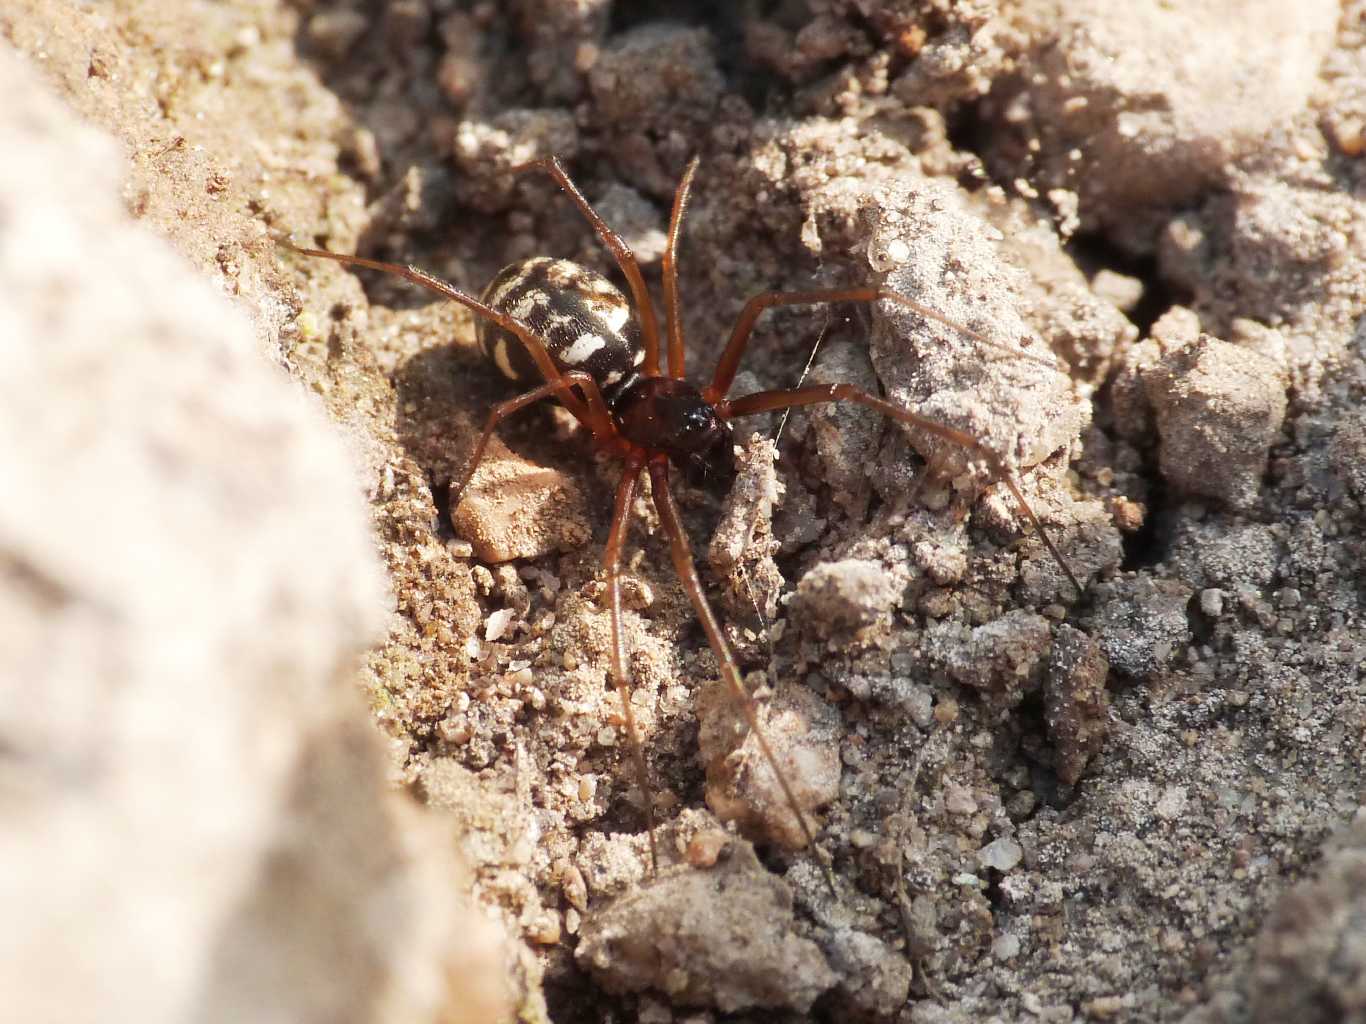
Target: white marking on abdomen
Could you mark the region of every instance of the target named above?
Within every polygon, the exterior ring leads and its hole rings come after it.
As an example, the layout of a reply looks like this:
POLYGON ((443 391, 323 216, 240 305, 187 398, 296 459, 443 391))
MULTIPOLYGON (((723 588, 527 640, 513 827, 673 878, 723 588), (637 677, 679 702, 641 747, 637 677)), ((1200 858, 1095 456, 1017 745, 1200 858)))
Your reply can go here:
POLYGON ((487 296, 485 300, 487 304, 495 308, 500 307, 510 293, 522 285, 525 279, 523 275, 511 275, 500 284, 498 288, 487 296))
POLYGON ((614 303, 610 305, 605 305, 596 310, 609 327, 613 333, 619 334, 630 318, 630 308, 622 303, 614 303))
POLYGON ((560 354, 560 361, 569 366, 578 366, 583 364, 595 353, 606 346, 606 341, 601 336, 594 334, 584 334, 579 336, 568 350, 560 354))
POLYGON ((514 381, 518 379, 518 375, 510 363, 508 348, 508 343, 506 337, 500 337, 495 346, 492 356, 497 367, 507 378, 514 381))
POLYGON ((549 297, 542 291, 532 291, 520 298, 516 304, 510 311, 511 315, 517 320, 525 322, 536 308, 549 304, 549 297))

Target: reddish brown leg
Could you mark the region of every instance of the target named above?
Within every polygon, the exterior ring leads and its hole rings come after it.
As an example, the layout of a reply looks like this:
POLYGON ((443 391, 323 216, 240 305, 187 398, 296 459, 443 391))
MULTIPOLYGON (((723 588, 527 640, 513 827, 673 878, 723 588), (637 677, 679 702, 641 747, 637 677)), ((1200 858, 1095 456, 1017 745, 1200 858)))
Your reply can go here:
POLYGON ((669 375, 676 379, 685 379, 685 353, 678 294, 677 273, 677 247, 691 184, 700 160, 695 156, 687 166, 676 190, 662 266, 663 286, 668 342, 668 357, 669 375))
MULTIPOLYGON (((530 391, 500 403, 491 410, 483 430, 473 450, 468 466, 459 483, 450 496, 450 507, 453 512, 458 506, 464 492, 483 458, 487 445, 497 426, 502 420, 528 406, 549 397, 560 397, 561 385, 559 381, 545 383, 530 391)), ((586 397, 589 410, 601 410, 601 416, 607 416, 606 408, 595 380, 584 371, 568 371, 563 374, 565 379, 581 388, 586 397)), ((602 436, 589 420, 580 418, 597 437, 602 436)), ((606 429, 614 432, 609 418, 606 429)), ((600 413, 592 412, 595 417, 600 413)))
POLYGON ((612 253, 628 283, 637 314, 645 356, 642 373, 646 376, 657 376, 660 372, 658 328, 652 301, 634 254, 626 244, 596 212, 583 194, 572 181, 557 158, 552 156, 531 161, 513 168, 511 173, 521 173, 528 170, 539 170, 547 173, 573 201, 593 227, 600 239, 612 253))
POLYGON ((396 275, 430 290, 460 304, 518 337, 535 362, 538 369, 562 404, 599 438, 604 440, 616 434, 611 418, 596 386, 586 390, 583 400, 574 392, 567 377, 552 361, 542 341, 520 322, 466 294, 454 286, 414 266, 392 263, 297 246, 282 239, 279 244, 298 254, 327 259, 346 265, 375 270, 396 275))
POLYGON ((884 300, 895 302, 926 318, 949 328, 984 346, 1005 351, 1013 357, 1036 362, 1059 372, 1064 372, 1056 361, 1025 353, 1009 345, 995 341, 952 320, 937 312, 894 291, 872 287, 789 292, 766 292, 753 297, 744 306, 716 368, 711 384, 703 390, 704 398, 714 403, 725 398, 732 384, 758 317, 769 307, 791 305, 813 305, 843 302, 869 302, 884 300))
POLYGON ((785 801, 797 820, 806 842, 822 865, 831 892, 835 893, 835 882, 829 866, 821 857, 810 825, 761 727, 755 702, 745 687, 733 655, 707 599, 696 569, 689 541, 681 523, 676 504, 669 487, 667 458, 659 457, 649 463, 653 497, 664 531, 669 541, 672 560, 677 574, 687 593, 718 663, 722 677, 738 703, 743 715, 782 791, 785 801))
POLYGON ((611 674, 613 685, 620 698, 630 754, 634 763, 645 808, 652 873, 659 874, 655 830, 655 816, 646 763, 630 697, 630 687, 625 665, 620 582, 620 568, 624 546, 628 534, 631 508, 639 475, 644 462, 644 455, 634 451, 627 459, 625 471, 617 489, 609 535, 603 555, 611 633, 611 674))
POLYGON ((980 439, 971 434, 933 421, 846 384, 808 386, 796 389, 760 392, 731 401, 723 401, 717 404, 717 412, 724 418, 741 417, 790 407, 841 401, 850 401, 866 406, 903 423, 916 427, 975 453, 986 462, 995 479, 1005 483, 1037 535, 1073 585, 1080 600, 1084 595, 1083 587, 1025 499, 1016 479, 1000 456, 980 439))

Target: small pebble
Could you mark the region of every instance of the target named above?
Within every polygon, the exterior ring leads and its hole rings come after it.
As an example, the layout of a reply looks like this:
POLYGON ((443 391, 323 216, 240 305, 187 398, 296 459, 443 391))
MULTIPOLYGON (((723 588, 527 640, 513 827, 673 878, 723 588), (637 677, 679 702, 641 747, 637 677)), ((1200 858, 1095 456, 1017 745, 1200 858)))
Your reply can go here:
POLYGON ((1005 873, 1018 866, 1023 858, 1023 848, 1016 840, 1006 837, 1001 837, 981 848, 977 854, 979 863, 983 869, 990 868, 1005 873))
POLYGON ((685 852, 685 858, 689 864, 695 868, 707 868, 715 865, 722 851, 730 840, 726 833, 715 829, 698 832, 688 843, 685 852))
POLYGON ((485 623, 485 640, 492 642, 497 640, 504 636, 515 612, 511 609, 501 609, 489 615, 485 623))

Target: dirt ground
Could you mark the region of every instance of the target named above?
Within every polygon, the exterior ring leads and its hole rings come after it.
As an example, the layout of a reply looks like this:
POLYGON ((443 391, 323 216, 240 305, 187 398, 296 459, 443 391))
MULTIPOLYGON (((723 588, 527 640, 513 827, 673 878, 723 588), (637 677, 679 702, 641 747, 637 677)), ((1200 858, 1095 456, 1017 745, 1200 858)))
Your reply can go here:
MULTIPOLYGON (((384 778, 428 807, 424 838, 464 857, 478 911, 508 936, 495 967, 513 1015, 529 1021, 1235 1022, 1366 1020, 1366 633, 1366 411, 1366 3, 1236 0, 1118 5, 1094 0, 791 0, 730 4, 570 0, 76 4, 13 0, 0 13, 0 36, 65 104, 118 142, 121 205, 250 319, 256 356, 325 411, 364 493, 390 592, 379 643, 358 627, 342 687, 363 692, 384 746, 359 776, 384 778), (1006 488, 963 448, 852 406, 739 423, 743 472, 730 494, 675 484, 704 578, 795 788, 814 814, 819 851, 806 849, 726 694, 647 495, 636 500, 624 628, 650 787, 639 791, 609 670, 601 559, 618 471, 561 409, 526 412, 504 426, 458 508, 449 499, 491 405, 512 393, 478 352, 471 313, 396 279, 286 252, 275 239, 418 265, 476 295, 504 264, 538 254, 572 259, 621 282, 611 256, 549 179, 509 168, 555 154, 657 284, 673 190, 689 158, 702 159, 680 245, 680 290, 694 380, 708 374, 745 299, 762 291, 882 285, 987 338, 987 342, 890 303, 780 309, 760 320, 734 393, 793 386, 818 345, 809 381, 852 383, 985 442, 1005 460, 1085 591, 1077 596, 1006 488), (644 800, 660 819, 661 873, 650 875, 644 800)), ((430 1017, 477 1020, 457 934, 413 945, 449 979, 430 1017)), ((400 919, 316 918, 318 951, 353 927, 398 958, 410 941, 400 919)), ((360 993, 329 1019, 400 1019, 377 997, 386 968, 346 981, 360 993)), ((267 958, 230 961, 248 989, 267 958)), ((468 888, 462 873, 420 883, 468 888)), ((83 273, 115 274, 117 255, 83 273)))

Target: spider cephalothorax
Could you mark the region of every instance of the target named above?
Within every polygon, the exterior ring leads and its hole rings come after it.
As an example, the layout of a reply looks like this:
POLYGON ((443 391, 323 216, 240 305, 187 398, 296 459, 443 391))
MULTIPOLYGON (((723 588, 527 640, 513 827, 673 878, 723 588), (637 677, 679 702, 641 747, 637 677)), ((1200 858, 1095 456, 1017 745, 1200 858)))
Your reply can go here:
MULTIPOLYGON (((648 793, 648 774, 631 704, 621 625, 621 566, 628 522, 641 472, 650 472, 652 497, 677 571, 718 662, 719 668, 781 789, 807 845, 815 845, 812 827, 760 726, 755 702, 742 682, 737 664, 703 590, 669 485, 670 464, 694 480, 728 480, 733 471, 732 419, 797 406, 840 401, 854 402, 974 452, 1009 489, 1028 522, 1080 594, 1082 586, 1025 500, 1004 459, 975 436, 939 423, 846 384, 815 385, 727 398, 757 317, 770 306, 893 301, 990 346, 992 341, 897 293, 875 287, 761 293, 745 304, 708 384, 699 388, 684 379, 685 354, 677 287, 676 249, 696 161, 690 163, 675 194, 663 264, 668 373, 661 367, 661 341, 654 307, 634 255, 594 210, 554 158, 525 165, 547 172, 578 206, 616 258, 635 306, 604 277, 568 261, 540 257, 512 264, 498 274, 479 300, 415 267, 290 246, 296 252, 396 274, 466 306, 479 316, 478 340, 485 355, 510 379, 540 381, 535 388, 495 406, 476 444, 467 471, 450 498, 455 507, 500 420, 541 399, 556 397, 602 445, 621 457, 626 467, 618 487, 603 561, 612 635, 611 678, 620 695, 630 750, 643 792, 648 793)), ((646 811, 652 862, 657 865, 652 804, 646 799, 646 811)))
POLYGON ((694 483, 727 483, 734 478, 734 434, 730 423, 719 415, 716 406, 705 399, 697 388, 689 382, 667 377, 645 378, 618 398, 613 408, 618 428, 624 438, 637 445, 653 447, 668 455, 670 461, 694 483))

